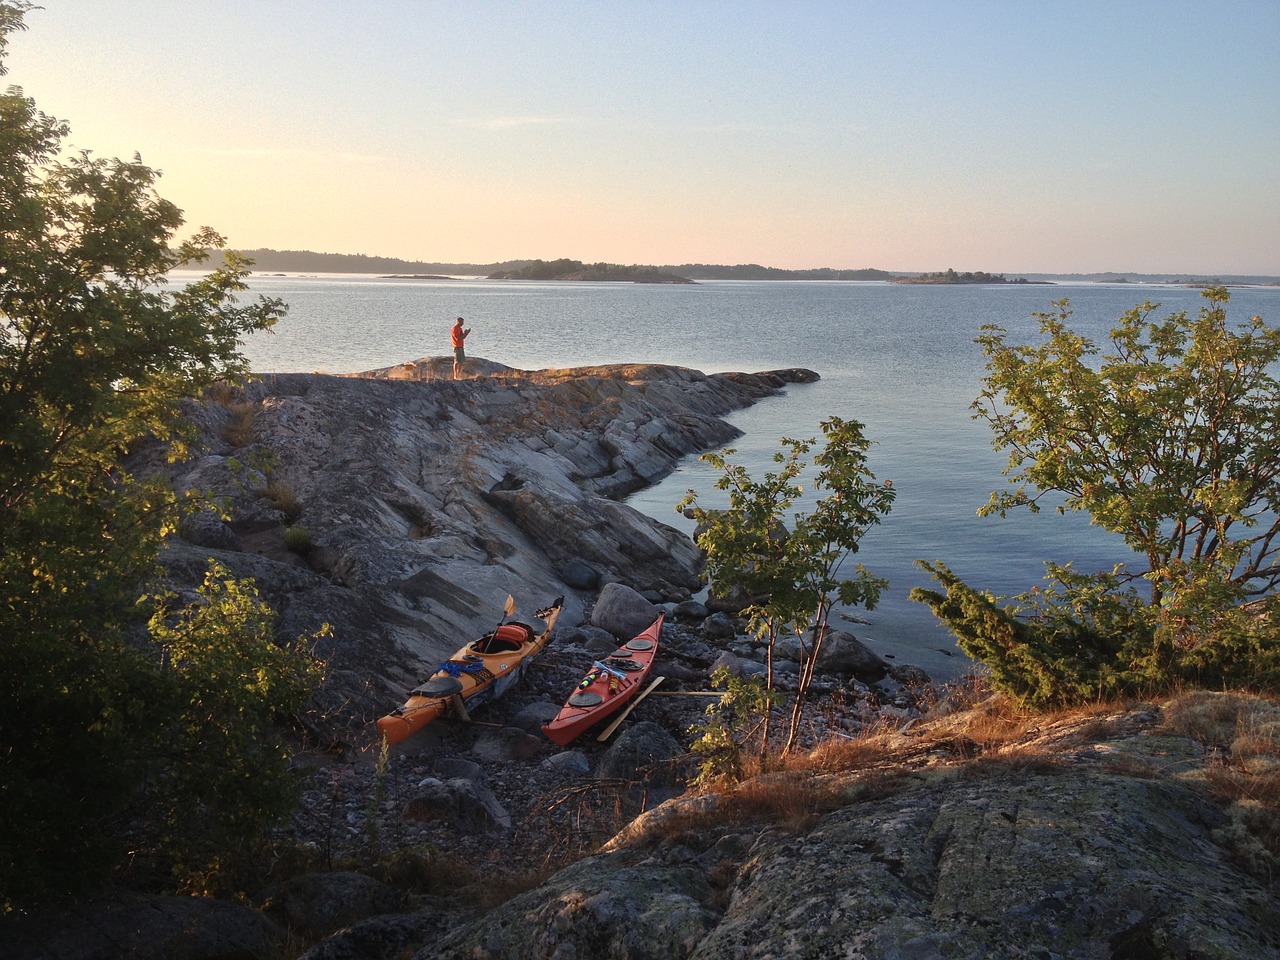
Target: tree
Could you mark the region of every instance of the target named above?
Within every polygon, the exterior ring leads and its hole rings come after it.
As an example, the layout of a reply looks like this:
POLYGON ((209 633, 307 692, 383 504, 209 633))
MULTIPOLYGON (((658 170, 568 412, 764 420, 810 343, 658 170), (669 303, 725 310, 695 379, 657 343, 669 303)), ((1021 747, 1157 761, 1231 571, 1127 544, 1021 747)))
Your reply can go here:
MULTIPOLYGON (((733 450, 702 457, 723 473, 715 485, 729 495, 724 509, 704 509, 697 505, 697 494, 692 490, 676 509, 691 510, 700 527, 696 540, 706 553, 705 575, 714 592, 744 595, 751 628, 767 645, 766 689, 772 692, 774 646, 787 629, 801 636, 801 675, 783 753, 792 749, 798 736, 804 701, 811 683, 833 603, 874 609, 888 583, 857 564, 851 572, 843 564, 860 549, 861 538, 889 512, 896 495, 889 480, 878 484, 866 461, 871 442, 864 437, 862 423, 831 417, 821 423, 825 446, 811 460, 817 471, 812 488, 825 492, 810 512, 793 514, 789 531, 786 516, 804 492, 799 481, 808 464, 806 458, 816 441, 783 438, 773 460, 782 467, 754 481, 742 466, 728 462, 733 450), (812 646, 805 646, 804 637, 812 637, 812 646)), ((769 737, 768 708, 766 704, 761 739, 761 757, 767 752, 769 737)))
MULTIPOLYGON (((1060 654, 1063 638, 1073 638, 1084 661, 1075 668, 1095 678, 1083 690, 1121 689, 1180 680, 1219 679, 1275 672, 1273 613, 1280 574, 1280 385, 1273 375, 1280 355, 1280 333, 1256 317, 1234 328, 1227 323, 1228 291, 1216 286, 1203 292, 1208 302, 1193 320, 1183 311, 1156 322, 1149 318, 1157 306, 1145 302, 1122 316, 1111 332, 1108 353, 1068 327, 1069 303, 1059 300, 1056 313, 1038 314, 1043 343, 1011 346, 999 327, 986 327, 980 337, 988 371, 973 410, 993 428, 995 448, 1007 451, 1011 490, 996 491, 979 513, 1003 515, 1017 506, 1037 510, 1046 496, 1060 497, 1059 512, 1086 510, 1093 523, 1119 535, 1146 563, 1088 577, 1051 564, 1049 591, 1024 595, 1007 613, 1037 631, 1055 633, 1060 654), (1132 589, 1146 580, 1146 602, 1132 589), (1134 638, 1144 638, 1145 650, 1134 649, 1134 638)), ((994 643, 970 620, 958 631, 983 660, 1027 655, 1027 638, 994 643)), ((1071 684, 1023 683, 1019 692, 1037 689, 1041 699, 1075 699, 1071 684)), ((918 595, 955 628, 965 621, 935 593, 918 595)), ((955 594, 961 586, 948 573, 938 578, 955 594)))
MULTIPOLYGON (((178 518, 183 501, 159 482, 132 477, 124 464, 127 451, 156 437, 182 453, 180 403, 215 381, 246 372, 238 341, 273 324, 285 309, 278 300, 238 303, 248 264, 231 253, 222 267, 180 290, 167 290, 166 276, 172 268, 199 263, 225 241, 207 228, 174 247, 182 213, 154 192, 158 174, 139 161, 98 160, 85 152, 61 158, 67 125, 40 112, 18 87, 0 95, 0 679, 0 912, 17 900, 58 896, 97 882, 116 862, 128 823, 135 823, 155 786, 170 779, 189 758, 166 759, 160 744, 180 715, 177 695, 201 684, 164 663, 146 630, 147 610, 138 603, 157 574, 158 544, 178 518)), ((26 0, 3 0, 0 4, 0 73, 10 34, 25 28, 26 0)), ((228 619, 202 635, 210 646, 239 643, 242 625, 228 619)), ((239 681, 227 674, 206 678, 204 696, 232 695, 239 681)))
POLYGON ((153 777, 147 799, 160 839, 178 861, 178 869, 192 885, 240 854, 251 855, 280 811, 294 807, 299 783, 289 769, 290 756, 275 717, 301 713, 322 674, 320 665, 307 654, 310 637, 282 643, 275 638, 273 610, 261 601, 253 585, 234 579, 221 564, 212 563, 195 601, 175 610, 170 608, 171 597, 161 596, 150 622, 150 634, 163 651, 166 680, 173 699, 156 747, 164 777, 153 777))

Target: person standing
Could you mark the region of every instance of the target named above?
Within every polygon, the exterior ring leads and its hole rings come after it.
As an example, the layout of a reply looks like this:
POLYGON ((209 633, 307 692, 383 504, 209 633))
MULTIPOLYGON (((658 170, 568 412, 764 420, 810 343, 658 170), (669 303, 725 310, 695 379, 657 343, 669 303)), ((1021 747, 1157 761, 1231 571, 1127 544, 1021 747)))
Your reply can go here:
POLYGON ((464 319, 458 316, 451 330, 451 336, 454 355, 454 379, 459 380, 463 378, 464 365, 466 360, 464 343, 471 330, 463 327, 464 319))

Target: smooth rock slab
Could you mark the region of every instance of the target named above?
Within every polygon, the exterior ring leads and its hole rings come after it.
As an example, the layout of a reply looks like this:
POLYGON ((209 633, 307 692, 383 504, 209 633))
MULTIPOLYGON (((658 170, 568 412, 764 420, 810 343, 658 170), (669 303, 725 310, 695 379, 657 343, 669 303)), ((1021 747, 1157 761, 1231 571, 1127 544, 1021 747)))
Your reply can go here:
POLYGON ((1218 813, 1190 790, 1152 781, 1119 777, 1103 779, 1060 774, 994 778, 943 789, 927 789, 831 814, 808 836, 759 845, 744 868, 725 918, 691 955, 702 960, 778 957, 867 957, 911 956, 999 960, 1037 956, 1092 960, 1113 960, 1116 943, 1142 941, 1149 950, 1125 955, 1158 958, 1224 958, 1275 956, 1280 949, 1280 905, 1261 883, 1232 866, 1211 838, 1209 827, 1218 813))
POLYGON ((598 856, 574 865, 556 875, 546 886, 512 899, 481 922, 417 953, 413 960, 587 960, 591 958, 625 958, 629 960, 670 960, 688 956, 714 925, 718 914, 712 905, 714 891, 699 871, 685 867, 641 866, 604 869, 598 856))

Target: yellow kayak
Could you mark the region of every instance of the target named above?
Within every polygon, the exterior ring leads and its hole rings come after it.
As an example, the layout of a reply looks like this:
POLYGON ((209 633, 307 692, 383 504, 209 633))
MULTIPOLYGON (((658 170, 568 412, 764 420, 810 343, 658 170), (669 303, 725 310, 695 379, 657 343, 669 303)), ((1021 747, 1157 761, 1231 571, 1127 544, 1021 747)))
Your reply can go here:
POLYGON ((463 646, 425 681, 411 691, 405 703, 377 721, 380 731, 391 745, 402 741, 442 715, 457 702, 469 709, 501 696, 518 679, 524 668, 543 648, 549 639, 564 600, 561 596, 550 606, 534 614, 546 624, 539 634, 532 625, 517 621, 502 622, 495 630, 463 646))

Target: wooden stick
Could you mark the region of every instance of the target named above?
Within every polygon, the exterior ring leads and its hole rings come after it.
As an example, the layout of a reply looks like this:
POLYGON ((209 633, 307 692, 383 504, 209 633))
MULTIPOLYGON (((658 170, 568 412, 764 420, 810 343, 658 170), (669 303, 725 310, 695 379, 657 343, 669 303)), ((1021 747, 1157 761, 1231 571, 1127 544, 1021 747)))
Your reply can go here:
POLYGON ((666 677, 660 676, 655 679, 631 701, 623 711, 597 738, 598 743, 608 739, 640 701, 650 694, 666 677))
POLYGON ((685 696, 693 697, 702 696, 724 697, 726 691, 656 691, 651 695, 668 697, 685 696))
POLYGON ((472 722, 461 694, 454 694, 451 698, 451 705, 459 719, 466 722, 472 722))

